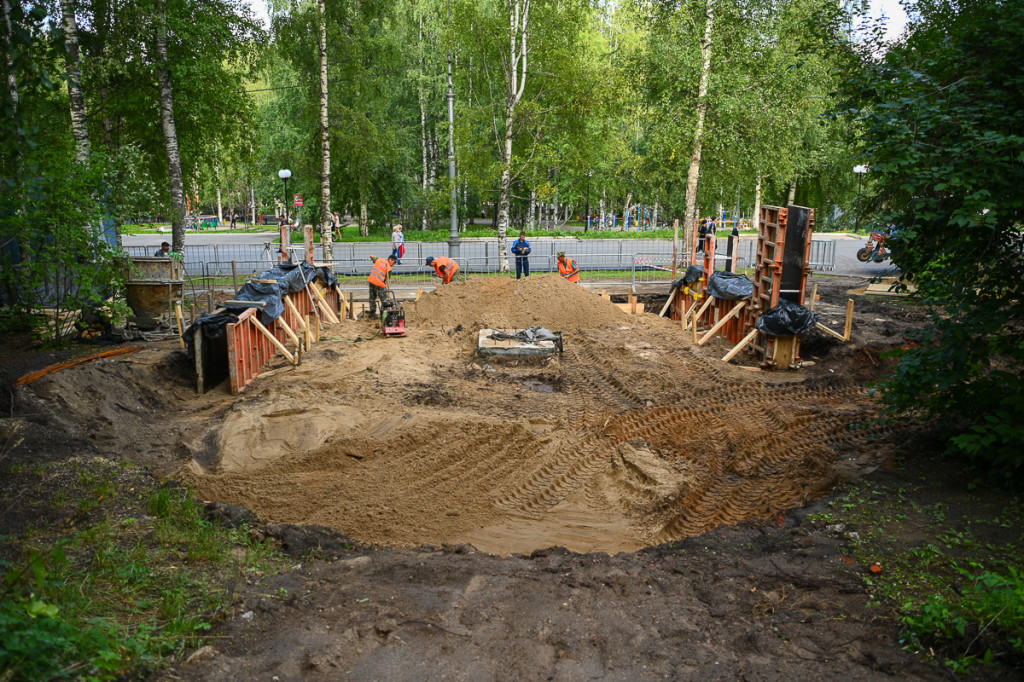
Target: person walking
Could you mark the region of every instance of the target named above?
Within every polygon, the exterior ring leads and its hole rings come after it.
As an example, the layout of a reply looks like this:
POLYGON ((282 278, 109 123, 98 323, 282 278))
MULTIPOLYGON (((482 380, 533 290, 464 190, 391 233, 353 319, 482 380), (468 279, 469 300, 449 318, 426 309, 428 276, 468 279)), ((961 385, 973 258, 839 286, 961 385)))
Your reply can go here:
POLYGON ((426 265, 434 267, 437 274, 441 279, 443 284, 447 284, 451 282, 459 269, 458 263, 453 259, 446 257, 427 257, 425 261, 426 265))
POLYGON ((335 212, 332 215, 332 233, 333 233, 335 242, 339 242, 342 240, 341 223, 339 213, 335 212))
POLYGON ((392 269, 398 259, 392 255, 386 259, 378 258, 371 255, 370 259, 375 263, 368 278, 369 292, 370 319, 375 319, 377 300, 381 301, 381 311, 383 315, 387 287, 392 269))
POLYGON ((404 254, 404 237, 401 224, 396 224, 393 229, 392 240, 392 245, 393 247, 392 254, 396 259, 397 264, 401 264, 401 259, 404 254))
POLYGON ((580 276, 578 266, 575 260, 571 258, 567 258, 564 251, 559 251, 556 255, 558 264, 558 268, 560 276, 573 283, 580 283, 580 276))
POLYGON ((518 240, 513 243, 511 250, 515 255, 516 279, 520 279, 522 275, 527 277, 530 275, 529 260, 528 256, 531 251, 530 245, 526 238, 525 232, 521 230, 518 240))

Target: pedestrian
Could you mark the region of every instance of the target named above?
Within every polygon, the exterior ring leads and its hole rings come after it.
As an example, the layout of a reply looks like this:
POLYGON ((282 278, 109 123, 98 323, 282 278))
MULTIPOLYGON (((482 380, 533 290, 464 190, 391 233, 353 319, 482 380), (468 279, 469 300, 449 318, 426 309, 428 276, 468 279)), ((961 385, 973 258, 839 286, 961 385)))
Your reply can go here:
POLYGON ((154 253, 154 257, 170 257, 170 244, 166 241, 162 243, 160 249, 154 253))
POLYGON ((425 261, 426 265, 434 267, 437 274, 441 279, 443 284, 447 284, 452 281, 459 268, 458 263, 454 260, 447 257, 427 257, 425 261))
POLYGON ((515 255, 516 279, 520 279, 522 275, 528 277, 530 274, 529 260, 528 256, 531 251, 530 245, 526 238, 525 232, 521 230, 518 240, 513 243, 511 250, 515 255))
POLYGON ((374 319, 376 315, 376 306, 378 298, 381 303, 381 311, 383 315, 385 298, 392 268, 398 260, 393 254, 386 259, 377 258, 371 254, 370 258, 374 264, 368 279, 369 293, 370 319, 374 319))
POLYGON ((236 228, 237 220, 237 214, 233 209, 230 216, 230 229, 233 230, 236 228))
POLYGON ((706 239, 708 232, 708 222, 707 218, 701 218, 698 230, 698 242, 697 253, 701 253, 705 251, 706 239))
POLYGON ((401 224, 396 224, 393 229, 392 240, 392 245, 393 247, 392 254, 396 259, 397 264, 401 264, 401 258, 404 254, 404 237, 401 224))
POLYGON ((575 260, 571 258, 567 258, 564 251, 560 251, 556 254, 558 265, 558 269, 560 276, 573 283, 580 283, 580 276, 578 266, 575 260))
POLYGON ((342 236, 340 215, 337 211, 332 214, 332 231, 334 235, 336 243, 342 241, 342 236))

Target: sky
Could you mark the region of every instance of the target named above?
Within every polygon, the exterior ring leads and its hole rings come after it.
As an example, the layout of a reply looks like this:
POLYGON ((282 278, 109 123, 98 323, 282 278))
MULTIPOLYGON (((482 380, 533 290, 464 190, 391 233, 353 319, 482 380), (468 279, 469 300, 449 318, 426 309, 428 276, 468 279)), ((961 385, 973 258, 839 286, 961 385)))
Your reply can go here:
MULTIPOLYGON (((891 40, 899 36, 907 21, 907 16, 898 0, 870 0, 870 8, 869 15, 873 17, 886 16, 886 38, 891 40)), ((268 15, 265 0, 247 0, 259 19, 261 19, 265 26, 269 25, 268 15)))

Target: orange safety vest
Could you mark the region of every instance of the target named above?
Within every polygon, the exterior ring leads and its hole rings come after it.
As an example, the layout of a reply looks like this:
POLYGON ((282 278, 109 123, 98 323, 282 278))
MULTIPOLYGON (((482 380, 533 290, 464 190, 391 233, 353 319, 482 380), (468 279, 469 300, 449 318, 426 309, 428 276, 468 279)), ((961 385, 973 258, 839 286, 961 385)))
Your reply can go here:
POLYGON ((450 283, 460 267, 457 262, 447 257, 438 257, 433 260, 432 264, 444 284, 450 283))
POLYGON ((560 276, 567 278, 570 282, 577 283, 581 280, 576 262, 572 259, 567 257, 566 256, 564 266, 562 261, 558 261, 558 268, 560 276))
POLYGON ((377 258, 374 263, 373 268, 368 278, 369 283, 381 287, 386 287, 386 280, 392 269, 391 265, 387 259, 377 258))

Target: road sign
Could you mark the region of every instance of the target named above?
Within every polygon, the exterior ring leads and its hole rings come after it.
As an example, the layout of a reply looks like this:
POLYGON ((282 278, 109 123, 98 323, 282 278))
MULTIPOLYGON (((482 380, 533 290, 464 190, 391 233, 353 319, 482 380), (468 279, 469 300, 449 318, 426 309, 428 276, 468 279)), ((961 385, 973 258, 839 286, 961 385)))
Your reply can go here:
POLYGON ((295 194, 294 197, 294 206, 298 207, 302 207, 303 205, 303 200, 301 195, 299 194, 295 194))

